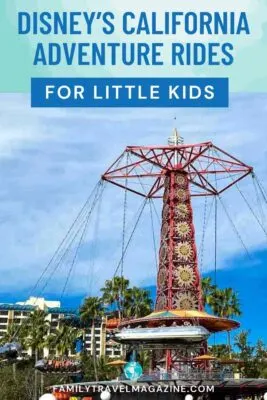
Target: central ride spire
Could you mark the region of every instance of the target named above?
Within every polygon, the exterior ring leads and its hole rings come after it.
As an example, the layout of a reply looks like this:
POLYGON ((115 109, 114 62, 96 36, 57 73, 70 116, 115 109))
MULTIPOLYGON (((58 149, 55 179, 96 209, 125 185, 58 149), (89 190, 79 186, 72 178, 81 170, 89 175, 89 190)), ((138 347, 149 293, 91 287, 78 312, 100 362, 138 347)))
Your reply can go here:
MULTIPOLYGON (((170 309, 178 309, 197 310, 202 311, 203 308, 202 299, 200 278, 198 268, 197 255, 195 239, 195 232, 193 222, 193 213, 192 209, 188 174, 183 170, 182 166, 178 164, 176 159, 173 169, 165 174, 163 204, 162 217, 161 240, 159 256, 159 267, 157 279, 157 289, 156 310, 170 309)), ((170 146, 178 146, 182 144, 183 140, 175 129, 173 134, 168 141, 170 146)))
POLYGON ((201 291, 201 287, 198 267, 194 228, 193 223, 193 216, 189 186, 189 181, 187 173, 179 169, 167 173, 165 179, 165 186, 163 202, 161 239, 159 263, 159 267, 157 279, 157 291, 156 310, 169 309, 195 309, 200 311, 203 309, 201 291))

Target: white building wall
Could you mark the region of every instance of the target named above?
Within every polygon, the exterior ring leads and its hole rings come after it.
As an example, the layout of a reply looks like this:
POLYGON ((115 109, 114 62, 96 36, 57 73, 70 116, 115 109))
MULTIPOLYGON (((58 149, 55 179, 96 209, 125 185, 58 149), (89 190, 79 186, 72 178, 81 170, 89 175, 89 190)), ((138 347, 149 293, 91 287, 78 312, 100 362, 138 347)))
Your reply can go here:
MULTIPOLYGON (((6 332, 7 332, 8 326, 14 322, 21 325, 26 318, 30 315, 31 311, 27 310, 16 310, 16 304, 22 306, 29 305, 48 312, 46 319, 50 322, 50 333, 52 333, 58 328, 60 320, 66 316, 62 313, 60 313, 60 301, 49 301, 44 298, 31 297, 24 302, 19 302, 13 305, 15 309, 1 310, 1 303, 0 306, 0 341, 6 332), (49 308, 54 308, 53 313, 49 313, 49 308), (56 311, 57 307, 59 310, 58 314, 56 311)), ((109 333, 106 329, 105 319, 104 319, 95 325, 96 350, 97 356, 106 356, 110 358, 121 357, 123 353, 122 346, 111 343, 109 333)), ((85 335, 85 347, 92 355, 92 327, 87 327, 85 335)), ((44 357, 49 357, 49 349, 44 347, 43 354, 44 357)), ((26 354, 31 355, 30 349, 26 354)))

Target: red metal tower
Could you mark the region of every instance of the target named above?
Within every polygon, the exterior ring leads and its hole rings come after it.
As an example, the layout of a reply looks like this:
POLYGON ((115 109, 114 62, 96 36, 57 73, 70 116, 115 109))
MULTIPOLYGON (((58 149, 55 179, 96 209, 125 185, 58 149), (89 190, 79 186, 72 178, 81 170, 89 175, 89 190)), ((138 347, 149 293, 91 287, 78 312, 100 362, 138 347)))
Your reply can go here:
POLYGON ((194 227, 188 176, 187 172, 174 170, 166 173, 164 186, 161 239, 158 274, 157 281, 157 289, 156 310, 169 309, 197 309, 202 312, 202 299, 198 269, 194 227))
POLYGON ((217 196, 252 172, 252 168, 209 142, 189 145, 183 144, 176 129, 174 135, 170 138, 168 146, 129 146, 110 168, 103 175, 103 179, 137 194, 149 198, 163 198, 162 225, 159 264, 157 283, 157 292, 156 309, 195 309, 200 311, 203 309, 197 258, 191 197, 196 196, 217 196))
MULTIPOLYGON (((102 179, 146 198, 163 198, 162 221, 158 274, 157 279, 157 294, 155 311, 168 310, 185 310, 198 312, 197 317, 207 326, 210 331, 228 330, 239 325, 234 321, 220 320, 203 312, 202 296, 197 256, 191 199, 200 196, 218 196, 232 186, 252 172, 253 168, 245 164, 210 142, 195 144, 184 144, 176 129, 167 146, 128 146, 123 153, 105 173, 102 179)), ((182 324, 195 318, 181 312, 177 318, 177 322, 182 324)), ((167 368, 171 363, 170 352, 167 352, 168 359, 167 368)), ((143 321, 138 320, 138 324, 147 321, 144 317, 143 321)), ((135 325, 134 319, 131 324, 135 325)), ((148 323, 152 323, 150 318, 148 323)))

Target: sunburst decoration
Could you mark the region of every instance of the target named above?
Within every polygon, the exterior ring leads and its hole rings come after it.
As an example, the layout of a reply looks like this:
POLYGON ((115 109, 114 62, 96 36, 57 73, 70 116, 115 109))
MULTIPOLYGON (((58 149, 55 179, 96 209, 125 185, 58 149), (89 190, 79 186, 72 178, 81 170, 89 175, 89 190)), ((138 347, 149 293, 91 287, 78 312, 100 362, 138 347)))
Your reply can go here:
POLYGON ((193 286, 196 280, 196 277, 194 272, 192 268, 188 265, 184 265, 184 266, 179 267, 175 272, 176 279, 179 286, 186 288, 193 286))
POLYGON ((198 299, 196 295, 194 293, 187 291, 188 292, 178 293, 177 294, 174 299, 174 306, 179 309, 190 310, 194 309, 198 309, 198 299))
POLYGON ((182 309, 198 309, 198 305, 199 301, 198 296, 198 283, 197 262, 195 250, 194 226, 193 226, 188 177, 186 174, 177 171, 172 182, 169 176, 165 176, 165 185, 162 218, 161 243, 160 255, 159 259, 158 282, 159 294, 157 298, 156 310, 165 309, 168 305, 182 309), (171 294, 174 304, 169 304, 168 299, 171 294), (169 294, 169 280, 173 290, 169 294), (172 260, 172 268, 169 267, 172 260), (174 222, 171 218, 174 217, 174 222))
POLYGON ((178 243, 175 247, 175 251, 178 256, 178 258, 184 261, 187 261, 191 259, 193 255, 193 250, 192 245, 188 242, 181 242, 183 243, 178 243))
POLYGON ((189 235, 191 230, 190 229, 190 225, 186 222, 178 222, 176 226, 176 231, 179 236, 183 238, 185 238, 189 235))
POLYGON ((189 213, 189 209, 187 205, 185 204, 179 203, 181 204, 177 204, 176 209, 176 213, 178 218, 183 218, 187 217, 189 213))
POLYGON ((186 180, 184 176, 181 174, 180 174, 176 176, 176 183, 180 185, 178 186, 184 186, 186 184, 186 180))
POLYGON ((176 192, 177 199, 182 202, 186 201, 188 197, 188 195, 187 191, 181 188, 179 188, 176 192))

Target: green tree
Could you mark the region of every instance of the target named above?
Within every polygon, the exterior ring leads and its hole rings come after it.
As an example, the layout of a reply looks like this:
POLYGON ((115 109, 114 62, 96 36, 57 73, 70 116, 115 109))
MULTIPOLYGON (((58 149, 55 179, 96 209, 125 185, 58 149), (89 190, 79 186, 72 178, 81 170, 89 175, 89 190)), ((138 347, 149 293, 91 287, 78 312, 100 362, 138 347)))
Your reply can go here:
POLYGON ((81 330, 78 329, 62 323, 56 330, 47 337, 46 343, 49 349, 54 349, 62 356, 68 356, 70 352, 74 353, 75 346, 75 342, 82 334, 81 330))
POLYGON ((138 353, 138 360, 140 363, 143 369, 143 371, 148 371, 150 369, 151 365, 152 352, 149 350, 142 350, 142 351, 138 353))
POLYGON ((21 331, 21 327, 20 325, 15 323, 11 323, 10 325, 9 323, 7 330, 4 334, 0 340, 0 344, 11 343, 9 342, 16 341, 21 341, 22 337, 21 331))
POLYGON ((38 360, 40 351, 45 347, 47 336, 49 332, 50 323, 46 318, 47 314, 42 310, 37 309, 32 313, 30 315, 23 323, 21 328, 22 334, 24 337, 24 343, 26 348, 31 349, 32 353, 35 357, 36 362, 38 360))
MULTIPOLYGON (((7 330, 2 337, 0 341, 0 344, 4 344, 12 342, 17 342, 22 346, 23 346, 25 341, 24 338, 23 331, 21 327, 22 326, 18 324, 13 322, 12 324, 9 324, 7 330)), ((15 380, 17 375, 16 370, 16 364, 14 361, 13 366, 13 376, 15 380)))
MULTIPOLYGON (((24 339, 24 345, 26 349, 31 349, 33 355, 36 363, 39 358, 40 352, 45 346, 47 337, 49 332, 50 324, 48 320, 46 319, 47 315, 45 311, 37 309, 31 313, 29 317, 24 321, 21 327, 21 331, 23 335, 24 339)), ((38 398, 38 372, 36 369, 34 375, 35 379, 34 388, 34 394, 33 398, 36 399, 38 398)))
POLYGON ((227 359, 229 356, 229 350, 228 345, 224 344, 219 344, 217 345, 212 345, 210 350, 211 350, 212 355, 219 359, 227 359))
POLYGON ((267 378, 267 349, 264 343, 261 339, 258 339, 255 346, 255 362, 257 366, 260 379, 261 378, 267 378))
MULTIPOLYGON (((110 380, 116 378, 118 375, 118 371, 117 367, 111 366, 107 364, 109 360, 109 359, 102 356, 97 359, 97 368, 100 381, 101 380, 110 380)), ((95 379, 94 374, 94 363, 92 355, 85 352, 81 354, 82 367, 84 379, 87 381, 91 381, 95 379)))
POLYGON ((32 400, 35 398, 36 390, 37 389, 38 398, 43 394, 44 390, 47 392, 47 388, 60 382, 71 383, 71 377, 64 374, 43 374, 44 385, 43 386, 39 380, 37 387, 36 388, 35 376, 33 373, 33 369, 34 365, 33 360, 23 360, 17 362, 17 375, 15 379, 12 373, 12 364, 1 364, 0 373, 0 386, 1 400, 32 400))
POLYGON ((114 308, 115 308, 115 310, 118 314, 118 318, 121 319, 125 304, 127 291, 129 287, 129 280, 119 276, 115 276, 113 279, 105 281, 105 285, 102 289, 101 287, 102 294, 102 298, 104 303, 114 308))
POLYGON ((131 288, 129 288, 125 293, 125 297, 124 312, 125 316, 130 317, 138 318, 141 317, 148 315, 152 310, 153 301, 150 297, 150 294, 148 290, 142 289, 135 287, 131 288))
POLYGON ((80 317, 82 322, 89 324, 91 324, 92 340, 91 339, 92 346, 93 364, 94 366, 95 380, 98 381, 97 365, 96 352, 95 327, 96 320, 100 318, 104 315, 103 308, 102 300, 100 298, 96 297, 90 297, 86 298, 83 305, 81 306, 80 311, 80 317))
MULTIPOLYGON (((228 288, 222 289, 215 288, 211 293, 208 298, 208 304, 211 308, 214 314, 222 318, 232 318, 236 316, 241 316, 241 311, 240 304, 236 293, 234 292, 232 288, 228 288)), ((231 358, 231 338, 230 331, 227 331, 228 343, 229 355, 231 358)))
POLYGON ((32 372, 32 367, 23 366, 25 368, 17 368, 17 372, 16 377, 13 376, 12 371, 12 365, 8 364, 10 365, 1 366, 0 371, 0 387, 1 399, 6 400, 29 400, 34 398, 34 376, 32 372))
POLYGON ((97 367, 100 381, 101 380, 110 380, 116 378, 120 372, 118 369, 118 367, 113 367, 109 365, 108 364, 109 359, 103 356, 102 356, 97 359, 97 367))
POLYGON ((209 277, 204 277, 206 278, 202 278, 201 283, 202 291, 202 295, 203 303, 204 307, 209 304, 210 298, 216 288, 217 287, 213 284, 212 283, 212 279, 209 277))
POLYGON ((237 348, 239 352, 238 353, 239 357, 243 362, 243 368, 242 366, 243 374, 247 377, 255 377, 255 379, 258 375, 257 368, 254 361, 254 353, 255 347, 250 345, 249 340, 248 342, 249 331, 242 331, 235 336, 235 341, 234 343, 237 348))

